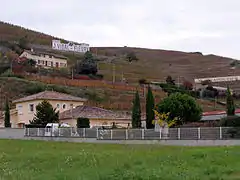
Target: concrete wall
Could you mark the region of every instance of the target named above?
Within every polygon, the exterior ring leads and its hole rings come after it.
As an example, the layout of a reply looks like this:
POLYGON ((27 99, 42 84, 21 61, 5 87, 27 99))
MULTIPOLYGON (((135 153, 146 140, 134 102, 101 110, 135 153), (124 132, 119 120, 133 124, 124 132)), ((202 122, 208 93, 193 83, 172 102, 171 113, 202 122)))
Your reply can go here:
POLYGON ((24 137, 24 129, 16 128, 0 128, 0 139, 14 139, 31 140, 52 141, 74 142, 83 143, 83 142, 88 143, 95 143, 116 144, 153 144, 164 145, 183 146, 239 146, 240 144, 240 140, 98 140, 95 138, 85 138, 71 137, 67 138, 63 137, 24 137))
POLYGON ((24 129, 18 128, 0 128, 0 139, 24 139, 24 129))

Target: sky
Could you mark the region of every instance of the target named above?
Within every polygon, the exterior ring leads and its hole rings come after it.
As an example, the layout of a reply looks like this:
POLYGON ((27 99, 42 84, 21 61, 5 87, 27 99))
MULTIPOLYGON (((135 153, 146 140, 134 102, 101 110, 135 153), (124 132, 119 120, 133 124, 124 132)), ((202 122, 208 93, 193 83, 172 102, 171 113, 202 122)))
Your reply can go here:
POLYGON ((43 32, 51 35, 80 43, 84 42, 96 47, 109 46, 121 46, 137 47, 159 49, 176 50, 190 52, 203 52, 203 54, 215 54, 235 58, 240 60, 240 53, 238 45, 240 41, 240 0, 100 0, 27 0, 0 0, 2 7, 0 13, 0 20, 25 27, 31 29, 43 32))

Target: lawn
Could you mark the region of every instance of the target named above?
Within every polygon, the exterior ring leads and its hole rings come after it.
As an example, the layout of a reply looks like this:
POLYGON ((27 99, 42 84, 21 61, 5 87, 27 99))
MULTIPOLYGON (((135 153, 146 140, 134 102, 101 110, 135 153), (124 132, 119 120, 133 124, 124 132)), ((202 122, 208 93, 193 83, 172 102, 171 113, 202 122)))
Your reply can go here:
POLYGON ((50 180, 118 180, 124 179, 127 180, 141 180, 145 179, 154 180, 215 180, 225 179, 227 180, 240 179, 240 147, 172 147, 153 145, 117 145, 95 144, 66 143, 62 142, 22 141, 18 140, 0 140, 0 179, 7 180, 18 180, 16 179, 27 180, 43 179, 50 180))

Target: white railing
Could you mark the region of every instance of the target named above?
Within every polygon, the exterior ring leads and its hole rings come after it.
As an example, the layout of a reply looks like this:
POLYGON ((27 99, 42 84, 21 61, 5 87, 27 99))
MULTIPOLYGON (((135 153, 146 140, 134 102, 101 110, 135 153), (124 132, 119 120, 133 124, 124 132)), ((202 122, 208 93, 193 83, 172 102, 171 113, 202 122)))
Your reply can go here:
POLYGON ((210 140, 233 139, 240 139, 240 128, 222 127, 204 127, 200 128, 170 128, 167 134, 160 131, 156 131, 153 129, 92 129, 88 128, 84 129, 78 128, 60 128, 56 129, 38 128, 26 128, 24 132, 25 132, 25 136, 34 137, 51 137, 80 138, 95 138, 101 140, 158 140, 162 139, 175 140, 210 140))

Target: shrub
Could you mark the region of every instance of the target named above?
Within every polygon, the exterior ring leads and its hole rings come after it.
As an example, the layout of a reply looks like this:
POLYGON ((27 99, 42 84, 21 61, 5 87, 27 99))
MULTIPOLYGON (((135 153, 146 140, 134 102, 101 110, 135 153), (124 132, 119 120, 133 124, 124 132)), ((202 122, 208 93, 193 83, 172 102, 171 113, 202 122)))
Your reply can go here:
POLYGON ((45 86, 44 86, 40 84, 37 84, 33 86, 30 86, 24 91, 28 94, 35 94, 41 92, 45 90, 45 86))
POLYGON ((24 78, 24 76, 18 74, 14 74, 10 69, 6 70, 5 72, 1 74, 1 77, 11 77, 24 78))
POLYGON ((227 132, 230 136, 232 138, 239 138, 240 136, 240 117, 235 115, 233 116, 228 116, 225 118, 221 119, 220 124, 222 126, 226 127, 230 127, 227 132))
POLYGON ((28 128, 45 128, 45 125, 39 124, 26 124, 25 127, 28 128))
POLYGON ((142 84, 146 84, 147 82, 147 80, 142 78, 143 79, 139 79, 139 81, 138 81, 140 85, 142 84))
POLYGON ((68 92, 66 88, 64 87, 54 85, 50 85, 52 86, 49 86, 49 89, 53 90, 57 92, 64 93, 68 94, 68 92))
POLYGON ((240 117, 235 115, 233 116, 228 116, 222 119, 221 120, 220 122, 221 126, 228 127, 240 127, 240 117))
POLYGON ((87 118, 79 117, 77 120, 77 128, 90 128, 90 120, 87 118))

